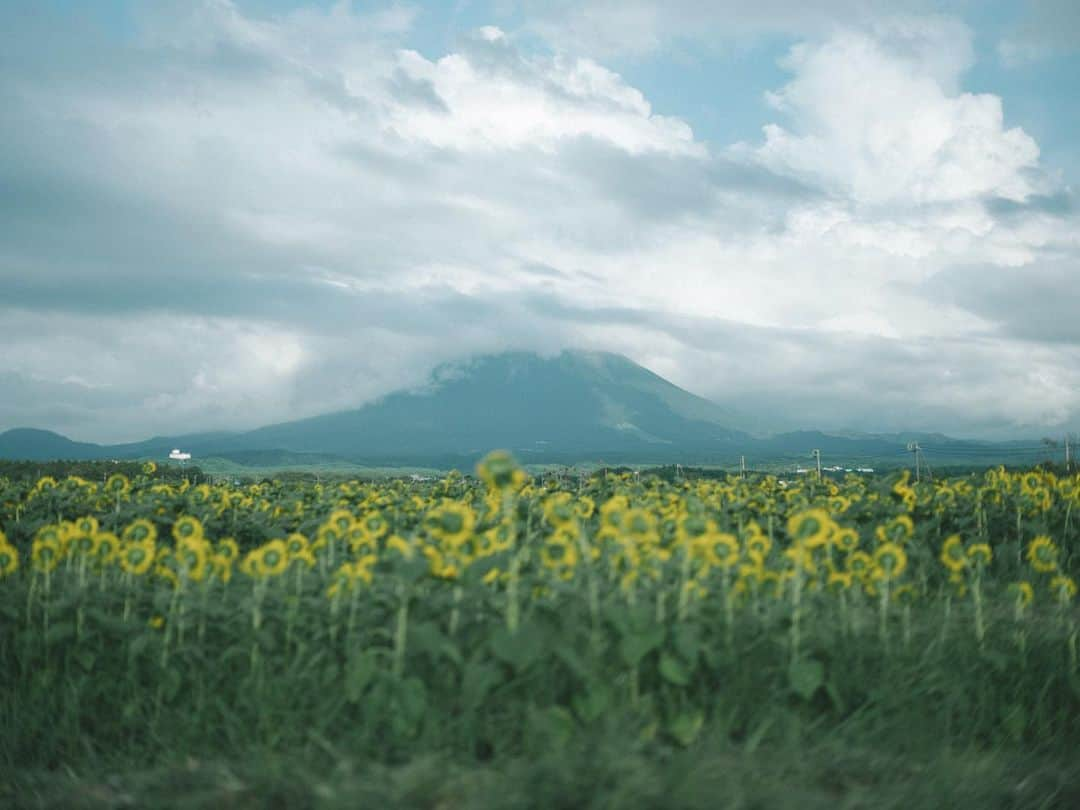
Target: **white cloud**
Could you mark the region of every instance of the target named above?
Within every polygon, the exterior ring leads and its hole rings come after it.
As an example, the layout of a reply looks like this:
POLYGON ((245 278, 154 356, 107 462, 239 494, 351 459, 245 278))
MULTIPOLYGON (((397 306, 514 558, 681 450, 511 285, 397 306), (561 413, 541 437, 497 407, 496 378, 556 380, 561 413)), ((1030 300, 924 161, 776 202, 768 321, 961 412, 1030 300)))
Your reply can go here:
MULTIPOLYGON (((356 14, 345 5, 256 20, 224 0, 154 7, 136 48, 82 54, 84 32, 59 33, 72 67, 50 71, 39 49, 26 49, 1 78, 0 171, 20 204, 0 208, 1 374, 16 375, 25 390, 50 391, 64 407, 40 411, 29 394, 0 410, 0 428, 42 415, 80 438, 136 438, 190 428, 244 427, 343 408, 421 379, 432 364, 481 351, 585 346, 625 352, 701 393, 726 401, 735 392, 783 424, 903 427, 978 429, 1060 421, 1079 409, 1069 329, 1040 338, 1036 319, 1003 319, 998 301, 961 294, 978 280, 948 277, 947 294, 928 281, 960 263, 1016 284, 1016 275, 1048 253, 1066 257, 1054 272, 1068 276, 1080 249, 1074 219, 1045 202, 1071 199, 1039 168, 1037 144, 1023 131, 1005 126, 999 98, 962 91, 971 56, 969 32, 948 18, 907 18, 849 29, 822 24, 785 61, 792 80, 774 93, 777 118, 760 142, 711 151, 682 120, 657 115, 647 96, 597 59, 563 50, 541 55, 517 47, 517 32, 485 26, 443 57, 431 60, 404 46, 411 13, 356 14), (786 416, 767 409, 777 401, 806 403, 786 416)), ((631 2, 627 15, 669 12, 631 2)))
POLYGON ((989 195, 1020 201, 1041 190, 1031 172, 1038 167, 1039 148, 1021 128, 1005 128, 1001 100, 995 95, 956 92, 962 72, 970 65, 970 33, 963 27, 946 19, 937 24, 923 20, 916 26, 906 21, 871 32, 843 31, 822 42, 794 47, 786 64, 795 74, 793 81, 771 96, 775 106, 793 122, 794 132, 772 123, 765 128, 765 143, 756 152, 763 164, 821 183, 858 203, 904 205, 961 201, 989 195))

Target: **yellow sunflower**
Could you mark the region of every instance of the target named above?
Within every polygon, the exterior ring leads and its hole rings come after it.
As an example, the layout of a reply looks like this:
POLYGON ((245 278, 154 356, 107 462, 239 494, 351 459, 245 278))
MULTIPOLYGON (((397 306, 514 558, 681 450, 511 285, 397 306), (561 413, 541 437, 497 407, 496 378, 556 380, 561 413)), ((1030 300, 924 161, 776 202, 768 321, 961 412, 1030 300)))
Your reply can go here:
POLYGON ((1033 569, 1041 573, 1051 573, 1057 570, 1059 550, 1050 537, 1045 535, 1040 535, 1033 539, 1029 545, 1026 556, 1033 569))
POLYGON ((171 532, 174 539, 178 542, 190 538, 202 538, 204 534, 203 526, 200 520, 193 516, 180 516, 174 523, 171 532))
POLYGON ((873 555, 874 565, 883 571, 887 579, 894 579, 900 576, 907 567, 907 556, 902 547, 892 542, 886 542, 877 547, 873 555))
POLYGON ((946 539, 943 545, 939 558, 944 566, 954 573, 958 573, 964 569, 968 563, 967 555, 962 543, 961 537, 957 534, 953 534, 946 539))
POLYGON ((154 563, 156 552, 154 541, 149 539, 140 541, 123 541, 120 552, 120 565, 122 570, 130 574, 140 576, 146 574, 154 563))
POLYGON ((255 560, 255 568, 260 575, 273 577, 278 576, 284 572, 288 565, 288 554, 284 540, 276 539, 263 544, 257 551, 257 556, 255 560))
POLYGON ((19 557, 18 552, 15 547, 5 541, 0 543, 0 577, 10 576, 16 572, 19 566, 19 557))
POLYGON ((835 524, 826 510, 819 508, 811 508, 791 515, 787 522, 787 530, 792 539, 803 544, 808 548, 814 548, 824 545, 835 528, 835 524))
POLYGON ((1076 596, 1077 592, 1077 586, 1074 580, 1070 577, 1062 575, 1057 575, 1051 579, 1049 585, 1050 589, 1057 597, 1060 601, 1064 602, 1070 600, 1076 596))
POLYGON ((151 521, 141 518, 133 521, 124 528, 121 534, 122 539, 126 542, 142 542, 146 541, 153 543, 157 538, 157 530, 155 525, 151 521))
POLYGON ((992 556, 992 552, 990 546, 985 543, 978 543, 970 546, 967 550, 967 555, 976 566, 984 566, 990 563, 992 556))

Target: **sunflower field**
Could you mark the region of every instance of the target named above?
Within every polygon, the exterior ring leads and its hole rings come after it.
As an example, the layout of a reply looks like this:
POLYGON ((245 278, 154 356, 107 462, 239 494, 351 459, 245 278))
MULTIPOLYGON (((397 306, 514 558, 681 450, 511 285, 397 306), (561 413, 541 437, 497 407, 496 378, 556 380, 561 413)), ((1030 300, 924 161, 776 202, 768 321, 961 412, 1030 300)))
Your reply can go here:
POLYGON ((280 806, 733 806, 811 806, 1080 807, 1080 676, 1077 595, 1080 477, 991 469, 982 475, 915 483, 907 475, 784 481, 772 476, 669 482, 647 477, 602 475, 575 482, 532 479, 504 452, 484 458, 473 478, 454 473, 438 481, 176 485, 145 475, 0 483, 0 770, 0 803, 12 806, 265 806, 257 797, 277 796, 280 806))

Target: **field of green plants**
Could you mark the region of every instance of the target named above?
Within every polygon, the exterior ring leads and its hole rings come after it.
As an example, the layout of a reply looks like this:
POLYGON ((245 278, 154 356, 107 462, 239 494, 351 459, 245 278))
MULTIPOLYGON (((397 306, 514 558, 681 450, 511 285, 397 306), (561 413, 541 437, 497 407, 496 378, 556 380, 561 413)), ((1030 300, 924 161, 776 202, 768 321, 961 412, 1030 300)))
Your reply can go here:
POLYGON ((1080 675, 1076 589, 1080 477, 993 469, 977 476, 913 483, 905 472, 886 477, 783 481, 771 476, 688 482, 600 474, 586 481, 534 480, 505 453, 492 453, 470 478, 455 474, 434 482, 260 483, 245 486, 166 484, 146 470, 96 483, 76 478, 0 482, 0 805, 19 807, 1080 807, 1080 675))

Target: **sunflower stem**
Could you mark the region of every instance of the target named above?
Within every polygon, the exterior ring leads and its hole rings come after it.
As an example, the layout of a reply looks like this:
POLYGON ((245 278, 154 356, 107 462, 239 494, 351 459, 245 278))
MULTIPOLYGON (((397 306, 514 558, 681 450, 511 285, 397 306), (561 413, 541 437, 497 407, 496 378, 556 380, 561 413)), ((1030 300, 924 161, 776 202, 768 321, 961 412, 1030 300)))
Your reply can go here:
POLYGON ((395 677, 400 679, 404 672, 406 651, 409 607, 409 592, 404 583, 399 583, 398 588, 399 606, 398 606, 394 639, 393 666, 393 673, 395 677))

